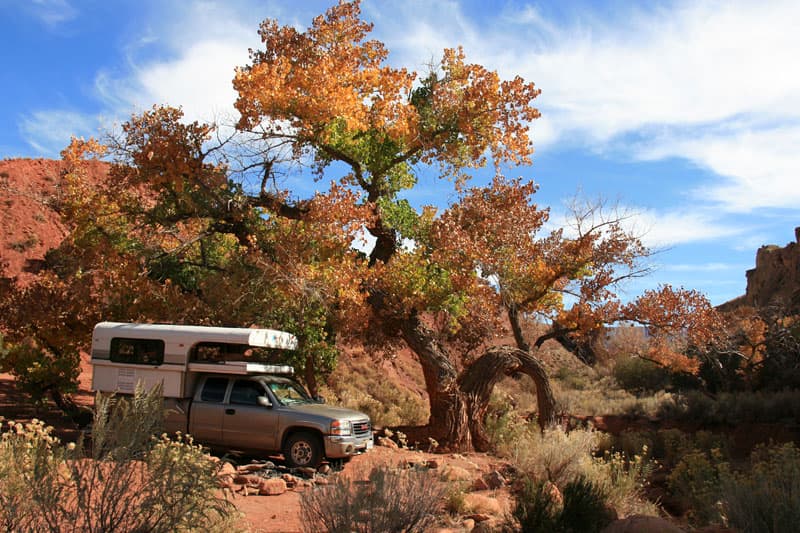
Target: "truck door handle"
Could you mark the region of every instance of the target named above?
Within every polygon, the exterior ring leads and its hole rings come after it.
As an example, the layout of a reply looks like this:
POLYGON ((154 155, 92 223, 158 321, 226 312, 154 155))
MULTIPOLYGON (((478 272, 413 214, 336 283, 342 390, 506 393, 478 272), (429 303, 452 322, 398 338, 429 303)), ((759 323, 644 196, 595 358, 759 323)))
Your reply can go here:
POLYGON ((232 415, 236 413, 235 409, 229 408, 225 410, 225 414, 230 415, 232 415))

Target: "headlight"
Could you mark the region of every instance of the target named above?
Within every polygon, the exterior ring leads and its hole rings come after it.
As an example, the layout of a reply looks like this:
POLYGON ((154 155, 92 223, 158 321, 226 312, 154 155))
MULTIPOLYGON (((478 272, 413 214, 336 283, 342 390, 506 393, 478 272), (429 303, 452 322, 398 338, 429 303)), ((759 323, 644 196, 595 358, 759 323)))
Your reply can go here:
POLYGON ((351 422, 346 420, 334 420, 331 424, 330 434, 338 436, 348 436, 352 434, 352 429, 351 422))

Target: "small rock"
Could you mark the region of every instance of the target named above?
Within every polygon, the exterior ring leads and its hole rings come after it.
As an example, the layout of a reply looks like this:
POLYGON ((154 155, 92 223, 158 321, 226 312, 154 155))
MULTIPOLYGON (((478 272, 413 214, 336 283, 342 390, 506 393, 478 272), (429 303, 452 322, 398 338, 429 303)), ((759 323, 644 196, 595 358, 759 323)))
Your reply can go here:
POLYGON ((468 518, 473 520, 477 523, 485 522, 486 521, 490 520, 491 516, 486 514, 480 513, 474 513, 476 514, 469 515, 468 518))
POLYGON ((269 479, 263 479, 259 485, 259 495, 279 495, 285 493, 287 490, 286 482, 279 478, 271 478, 269 479))
POLYGON ((559 506, 563 506, 563 497, 561 492, 557 486, 553 483, 548 480, 545 484, 544 489, 545 493, 549 494, 552 502, 559 506))
POLYGON ((377 445, 379 446, 386 447, 392 449, 397 449, 399 448, 398 444, 394 441, 386 437, 377 437, 377 445))
POLYGON ((439 463, 436 459, 431 459, 426 462, 426 464, 427 468, 431 469, 435 469, 439 468, 440 464, 439 463))
POLYGON ((262 471, 266 468, 264 464, 256 464, 252 463, 238 467, 237 471, 240 473, 250 473, 262 471))
POLYGON ((442 478, 448 481, 468 481, 473 477, 466 469, 456 466, 449 466, 442 469, 442 478))
POLYGON ((316 469, 309 467, 301 467, 296 469, 296 472, 302 475, 307 478, 313 479, 316 473, 316 469))
POLYGON ((243 475, 241 474, 233 477, 233 482, 237 484, 241 484, 257 486, 259 485, 262 479, 258 476, 252 475, 243 475))
POLYGON ((323 464, 318 468, 317 472, 323 475, 328 475, 331 471, 331 466, 327 464, 323 464))
POLYGON ((314 479, 313 483, 317 485, 328 485, 330 482, 327 478, 323 477, 319 477, 314 479))
POLYGON ((497 471, 493 471, 485 477, 485 481, 491 489, 498 489, 504 486, 507 482, 505 478, 501 473, 497 471))
POLYGON ((471 518, 466 518, 468 519, 463 520, 462 525, 463 529, 469 532, 473 530, 476 524, 475 520, 471 518))

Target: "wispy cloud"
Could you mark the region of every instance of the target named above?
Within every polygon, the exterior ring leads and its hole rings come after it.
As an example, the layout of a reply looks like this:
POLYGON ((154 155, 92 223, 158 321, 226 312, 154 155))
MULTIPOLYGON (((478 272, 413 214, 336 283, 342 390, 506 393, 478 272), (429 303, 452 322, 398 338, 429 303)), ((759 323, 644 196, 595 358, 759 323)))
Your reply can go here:
POLYGON ((49 27, 54 27, 73 19, 77 16, 78 12, 67 0, 29 0, 28 10, 36 17, 49 27))
POLYGON ((742 271, 745 267, 742 265, 726 263, 715 263, 693 264, 673 264, 662 266, 663 270, 678 272, 715 272, 731 270, 735 270, 742 271))
POLYGON ((72 136, 88 136, 95 135, 100 124, 100 118, 73 111, 56 110, 40 110, 21 117, 19 125, 20 134, 26 142, 40 154, 52 157, 57 157, 60 151, 68 145, 72 136))
POLYGON ((680 209, 676 210, 666 209, 650 209, 641 211, 630 219, 629 226, 635 235, 640 235, 643 242, 649 247, 655 249, 661 249, 681 244, 711 241, 743 234, 750 229, 742 224, 732 225, 723 221, 714 212, 705 212, 694 209, 680 209))

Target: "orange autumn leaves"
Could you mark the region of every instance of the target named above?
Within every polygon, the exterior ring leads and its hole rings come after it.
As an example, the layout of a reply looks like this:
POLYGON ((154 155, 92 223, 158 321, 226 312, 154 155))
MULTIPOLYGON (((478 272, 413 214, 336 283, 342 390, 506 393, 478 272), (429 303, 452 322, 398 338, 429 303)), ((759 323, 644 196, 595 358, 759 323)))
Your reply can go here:
POLYGON ((440 64, 415 87, 416 73, 385 65, 388 52, 381 42, 366 39, 373 26, 359 19, 359 2, 342 2, 315 20, 305 33, 267 19, 259 29, 265 50, 251 52, 251 64, 237 70, 233 85, 239 94, 236 106, 241 115, 239 128, 250 129, 265 127, 267 137, 284 137, 292 139, 295 155, 311 152, 340 159, 370 168, 373 179, 380 179, 397 164, 412 159, 441 166, 444 173, 456 175, 463 169, 484 166, 487 150, 496 162, 528 163, 533 150, 527 131, 528 123, 540 115, 530 104, 540 91, 518 77, 510 81, 500 81, 499 76, 479 65, 466 63, 462 49, 446 49, 440 64), (394 152, 383 165, 370 165, 359 148, 359 140, 364 136, 391 147, 394 152), (350 143, 342 143, 341 137, 349 138, 350 143))

